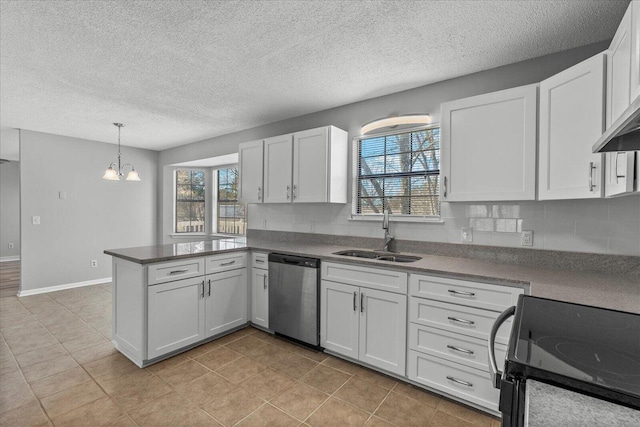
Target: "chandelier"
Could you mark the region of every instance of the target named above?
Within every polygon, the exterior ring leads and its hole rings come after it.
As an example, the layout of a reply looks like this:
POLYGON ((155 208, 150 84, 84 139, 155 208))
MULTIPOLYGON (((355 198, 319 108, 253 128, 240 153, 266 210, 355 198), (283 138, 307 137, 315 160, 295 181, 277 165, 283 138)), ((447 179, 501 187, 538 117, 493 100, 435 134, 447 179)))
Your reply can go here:
POLYGON ((103 177, 103 179, 110 180, 122 180, 124 173, 124 169, 128 166, 132 168, 127 175, 126 180, 131 181, 141 181, 140 177, 138 173, 135 169, 133 165, 129 163, 121 165, 120 138, 121 129, 124 125, 121 123, 113 123, 118 129, 118 158, 117 163, 113 162, 110 164, 103 177), (115 166, 118 169, 114 169, 115 166))

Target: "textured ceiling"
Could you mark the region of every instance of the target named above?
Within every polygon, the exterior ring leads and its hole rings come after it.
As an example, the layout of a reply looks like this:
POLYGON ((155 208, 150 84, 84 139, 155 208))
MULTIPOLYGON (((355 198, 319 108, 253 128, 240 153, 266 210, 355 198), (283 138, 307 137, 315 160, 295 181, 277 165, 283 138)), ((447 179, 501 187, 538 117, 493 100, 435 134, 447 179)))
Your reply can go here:
POLYGON ((124 122, 123 145, 159 150, 411 88, 611 38, 629 0, 579 1, 123 1, 0 1, 0 127, 20 128, 114 143, 118 134, 111 122, 124 122))

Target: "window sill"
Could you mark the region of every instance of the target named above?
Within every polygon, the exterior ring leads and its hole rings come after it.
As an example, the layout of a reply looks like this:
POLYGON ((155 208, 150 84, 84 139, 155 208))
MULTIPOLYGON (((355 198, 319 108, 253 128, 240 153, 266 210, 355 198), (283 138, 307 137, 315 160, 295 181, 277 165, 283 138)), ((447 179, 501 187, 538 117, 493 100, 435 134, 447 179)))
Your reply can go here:
POLYGON ((170 237, 174 238, 185 237, 205 237, 209 235, 205 233, 172 233, 171 232, 170 237))
MULTIPOLYGON (((413 216, 396 216, 390 215, 389 218, 390 222, 422 223, 439 224, 444 224, 444 221, 440 218, 431 217, 413 216)), ((378 222, 382 222, 383 215, 381 214, 378 215, 374 214, 372 215, 352 215, 347 219, 350 221, 378 222)))
POLYGON ((234 234, 233 234, 213 233, 208 235, 209 237, 222 238, 241 238, 246 237, 246 235, 234 234))

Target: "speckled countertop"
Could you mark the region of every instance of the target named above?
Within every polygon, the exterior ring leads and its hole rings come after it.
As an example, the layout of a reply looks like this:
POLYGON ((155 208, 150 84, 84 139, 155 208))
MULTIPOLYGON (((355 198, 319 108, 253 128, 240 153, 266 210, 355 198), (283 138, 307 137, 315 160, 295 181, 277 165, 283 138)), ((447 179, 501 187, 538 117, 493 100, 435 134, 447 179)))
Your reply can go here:
POLYGON ((640 426, 640 411, 626 407, 568 390, 532 380, 526 380, 526 404, 525 427, 571 426, 640 426))
POLYGON ((626 311, 640 314, 640 278, 633 276, 569 271, 500 263, 474 259, 437 256, 417 253, 410 254, 422 257, 420 261, 399 264, 392 262, 340 256, 333 253, 347 249, 371 249, 328 245, 281 242, 260 239, 231 238, 211 241, 183 243, 135 248, 105 250, 107 254, 143 264, 249 249, 285 253, 319 258, 323 260, 354 263, 382 267, 410 272, 443 275, 479 281, 523 287, 529 285, 531 295, 547 298, 626 311))

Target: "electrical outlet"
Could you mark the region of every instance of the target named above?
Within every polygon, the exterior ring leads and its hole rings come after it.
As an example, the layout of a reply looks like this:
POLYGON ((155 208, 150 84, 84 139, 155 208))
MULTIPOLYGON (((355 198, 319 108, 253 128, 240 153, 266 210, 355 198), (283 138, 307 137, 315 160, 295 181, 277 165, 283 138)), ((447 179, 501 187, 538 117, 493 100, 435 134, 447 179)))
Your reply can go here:
POLYGON ((13 249, 14 247, 14 243, 8 243, 8 247, 9 249, 13 249))
POLYGON ((462 242, 469 242, 467 243, 473 242, 473 228, 469 227, 470 228, 462 228, 461 234, 461 238, 462 242))
POLYGON ((527 230, 526 231, 522 231, 521 238, 521 246, 533 246, 533 231, 527 230))
POLYGON ((98 265, 98 261, 96 260, 91 260, 91 266, 92 268, 96 268, 98 265))
POLYGON ((41 225, 40 216, 32 216, 32 225, 41 225))
POLYGON ((267 219, 263 219, 263 229, 267 229, 267 219))

